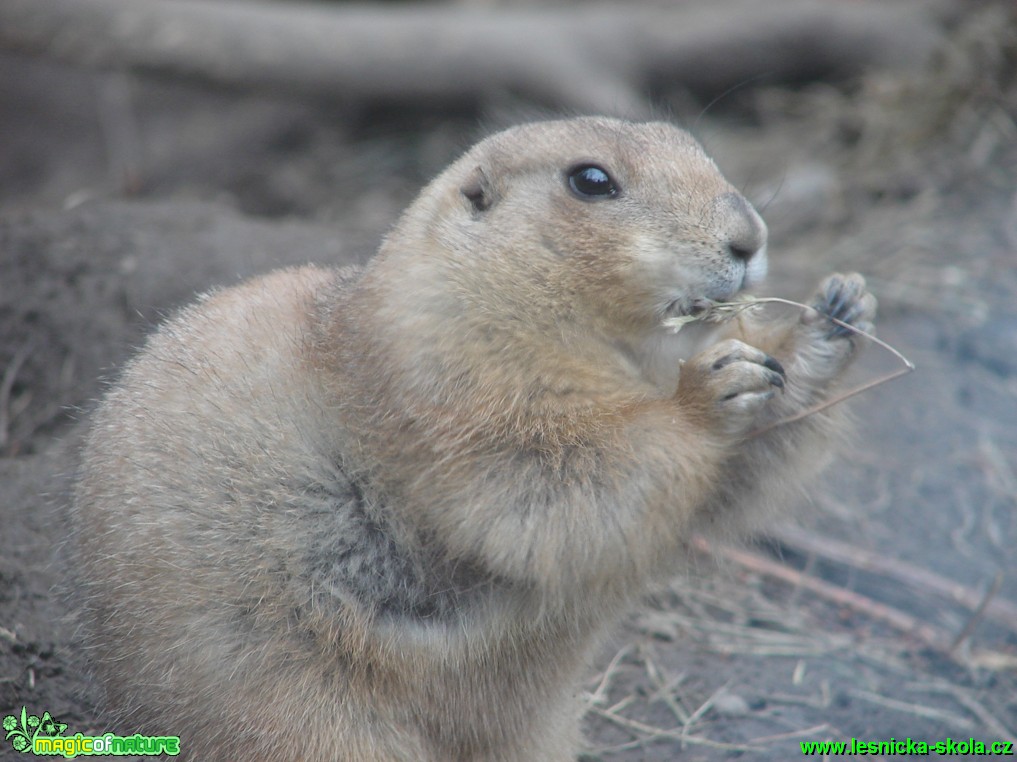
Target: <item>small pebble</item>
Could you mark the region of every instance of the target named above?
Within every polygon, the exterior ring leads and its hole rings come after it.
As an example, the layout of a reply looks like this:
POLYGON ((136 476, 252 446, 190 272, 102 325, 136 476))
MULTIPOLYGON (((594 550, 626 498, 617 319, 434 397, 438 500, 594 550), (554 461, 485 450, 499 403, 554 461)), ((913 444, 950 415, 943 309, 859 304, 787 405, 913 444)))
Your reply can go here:
POLYGON ((713 702, 713 708, 719 715, 729 717, 738 717, 748 715, 751 710, 749 704, 741 695, 725 692, 717 696, 713 702))

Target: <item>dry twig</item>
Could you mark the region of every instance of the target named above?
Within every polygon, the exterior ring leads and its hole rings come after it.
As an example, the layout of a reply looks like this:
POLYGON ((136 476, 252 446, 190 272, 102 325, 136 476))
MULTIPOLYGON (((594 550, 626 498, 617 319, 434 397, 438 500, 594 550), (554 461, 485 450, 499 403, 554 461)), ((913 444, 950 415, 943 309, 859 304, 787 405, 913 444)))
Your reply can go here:
POLYGON ((754 553, 711 543, 700 537, 695 539, 694 546, 705 553, 717 555, 746 569, 787 583, 793 586, 807 590, 837 604, 856 611, 910 635, 938 651, 946 652, 952 639, 945 631, 923 622, 901 611, 857 593, 819 579, 805 575, 790 567, 764 558, 754 553))
MULTIPOLYGON (((804 574, 788 566, 762 557, 750 552, 712 543, 701 537, 696 537, 692 545, 699 551, 723 558, 753 572, 777 579, 795 587, 806 590, 825 599, 887 625, 918 640, 926 646, 950 658, 959 659, 956 646, 968 633, 967 627, 959 636, 953 636, 942 628, 934 626, 900 610, 853 591, 804 574)), ((964 661, 990 669, 1009 669, 1017 665, 1013 657, 1005 653, 982 649, 965 657, 964 661)), ((991 590, 976 610, 974 618, 987 609, 991 601, 991 590)))
POLYGON ((941 576, 932 571, 914 566, 905 562, 819 535, 797 527, 789 526, 781 528, 774 538, 783 545, 805 555, 814 555, 823 559, 887 577, 918 590, 941 596, 957 604, 975 611, 981 606, 985 618, 1004 626, 1017 634, 1017 605, 1010 601, 980 594, 977 590, 941 576))

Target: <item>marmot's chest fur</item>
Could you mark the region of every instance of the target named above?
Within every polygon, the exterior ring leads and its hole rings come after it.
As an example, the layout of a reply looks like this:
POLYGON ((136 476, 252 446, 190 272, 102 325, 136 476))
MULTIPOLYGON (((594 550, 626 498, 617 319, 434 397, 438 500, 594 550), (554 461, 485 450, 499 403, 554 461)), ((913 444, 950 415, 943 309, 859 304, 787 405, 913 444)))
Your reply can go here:
POLYGON ((824 395, 852 356, 852 340, 822 313, 866 327, 876 307, 859 276, 830 276, 800 319, 673 336, 659 326, 666 317, 692 313, 706 300, 727 299, 765 273, 765 225, 687 134, 670 126, 588 118, 521 126, 480 143, 423 190, 365 270, 287 269, 205 297, 162 326, 96 412, 75 497, 74 513, 90 636, 115 709, 127 729, 178 734, 190 759, 316 760, 569 760, 578 749, 574 684, 598 636, 635 600, 674 571, 692 531, 764 524, 813 464, 836 424, 828 412, 752 437, 754 431, 803 409, 824 395))

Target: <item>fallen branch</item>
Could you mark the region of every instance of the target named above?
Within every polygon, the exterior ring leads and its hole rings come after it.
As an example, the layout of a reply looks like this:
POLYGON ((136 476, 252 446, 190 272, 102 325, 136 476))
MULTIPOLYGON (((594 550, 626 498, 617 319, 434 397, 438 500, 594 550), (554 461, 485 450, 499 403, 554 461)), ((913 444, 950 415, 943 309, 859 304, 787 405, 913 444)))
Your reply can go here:
POLYGON ((943 653, 948 652, 953 639, 949 633, 942 629, 921 621, 909 614, 850 590, 802 573, 786 565, 762 557, 748 551, 711 543, 700 536, 694 539, 694 547, 703 552, 720 557, 750 571, 782 581, 794 587, 806 590, 836 604, 855 611, 877 621, 882 622, 920 641, 925 645, 943 653))
MULTIPOLYGON (((762 557, 752 552, 710 542, 701 536, 693 537, 692 546, 700 552, 726 560, 752 572, 779 580, 794 587, 806 590, 820 597, 887 625, 911 637, 948 658, 961 660, 958 648, 961 641, 966 638, 978 617, 982 616, 993 601, 994 588, 981 597, 969 622, 960 635, 952 636, 945 630, 930 624, 899 610, 865 596, 800 572, 788 566, 762 557)), ((961 661, 969 665, 991 670, 1017 670, 1017 659, 1009 653, 987 649, 971 650, 961 661)))
POLYGON ((773 537, 780 544, 804 555, 813 555, 819 558, 890 578, 917 590, 938 595, 975 613, 984 600, 983 617, 1007 628, 1017 634, 1017 604, 997 597, 989 597, 975 589, 922 568, 845 543, 827 538, 797 527, 784 527, 773 537))
POLYGON ((584 5, 582 12, 568 8, 497 8, 428 4, 389 5, 197 0, 0 0, 0 50, 40 55, 84 66, 156 73, 246 89, 270 89, 330 99, 384 99, 412 102, 482 101, 503 92, 517 94, 547 105, 579 111, 636 115, 646 112, 647 90, 683 87, 707 97, 751 80, 775 83, 854 75, 869 66, 921 62, 939 37, 936 10, 953 5, 949 0, 897 3, 866 0, 838 3, 816 0, 689 2, 676 7, 584 5))

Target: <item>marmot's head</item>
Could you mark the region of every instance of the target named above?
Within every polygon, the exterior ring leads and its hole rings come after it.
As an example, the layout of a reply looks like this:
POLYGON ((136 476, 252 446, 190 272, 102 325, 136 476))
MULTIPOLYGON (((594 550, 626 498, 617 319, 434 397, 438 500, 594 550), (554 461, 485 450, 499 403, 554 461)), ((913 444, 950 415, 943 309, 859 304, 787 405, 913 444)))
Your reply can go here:
MULTIPOLYGON (((762 278, 766 269, 766 227, 756 211, 723 177, 715 165, 689 133, 663 122, 636 124, 602 117, 525 124, 491 136, 478 144, 425 189, 395 231, 387 249, 411 248, 426 254, 458 299, 482 298, 489 314, 512 314, 525 320, 526 309, 567 296, 570 309, 584 319, 625 331, 655 326, 666 316, 691 312, 700 299, 725 299, 762 278)), ((413 276, 429 281, 426 265, 413 276)))

